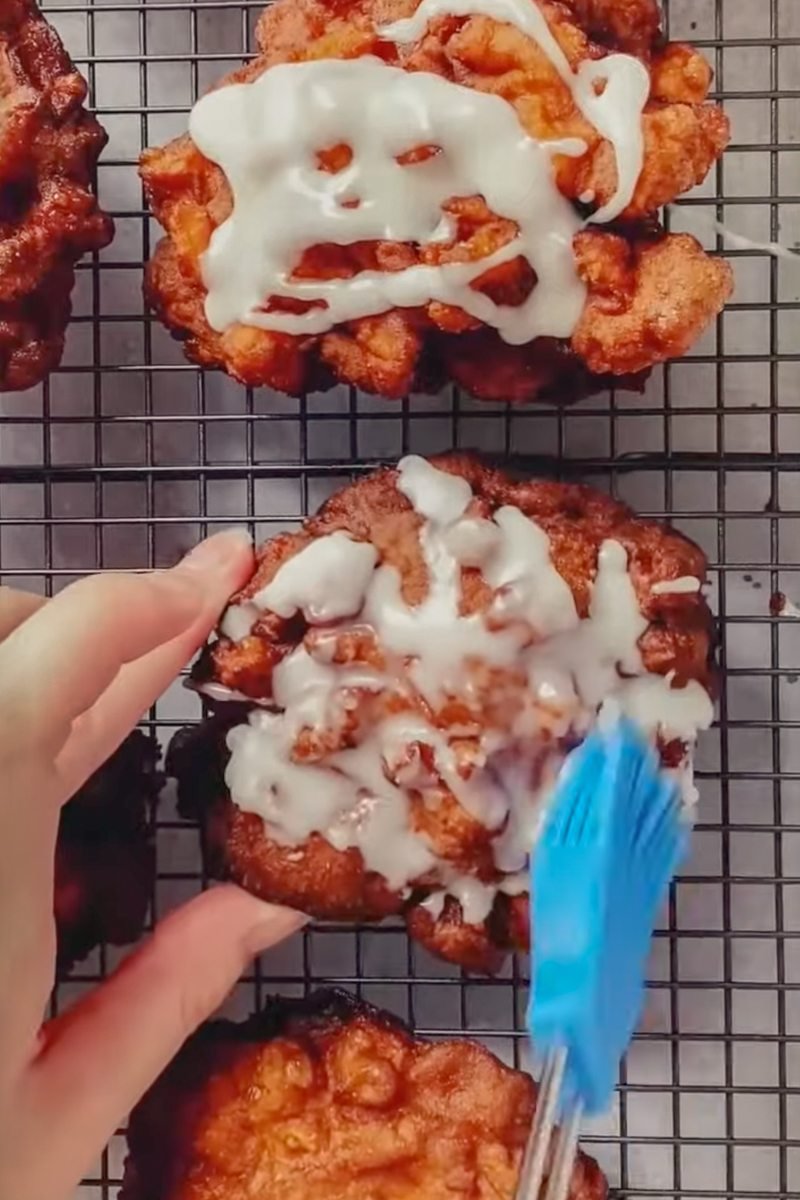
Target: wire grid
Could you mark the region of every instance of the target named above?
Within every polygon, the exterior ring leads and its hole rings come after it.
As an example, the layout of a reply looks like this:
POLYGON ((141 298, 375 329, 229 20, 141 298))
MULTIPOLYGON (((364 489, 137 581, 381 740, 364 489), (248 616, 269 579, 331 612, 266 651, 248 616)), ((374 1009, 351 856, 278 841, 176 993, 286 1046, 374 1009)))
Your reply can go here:
MULTIPOLYGON (((653 375, 643 395, 608 394, 567 410, 477 404, 455 392, 394 404, 345 389, 296 401, 195 369, 142 307, 141 267, 159 233, 144 208, 135 168, 139 149, 184 131, 188 109, 200 92, 249 53, 261 0, 52 0, 44 6, 91 84, 93 103, 111 138, 98 175, 99 196, 118 221, 114 244, 81 267, 65 362, 44 386, 22 396, 0 396, 0 581, 50 594, 87 571, 169 565, 198 538, 217 528, 246 521, 259 539, 291 527, 355 473, 408 451, 427 453, 456 446, 502 452, 536 471, 581 477, 653 516, 666 516, 703 546, 711 561, 724 681, 717 727, 703 739, 697 763, 702 798, 692 860, 675 887, 651 957, 646 1016, 624 1067, 615 1111, 584 1137, 620 1196, 800 1197, 800 796, 800 624, 769 617, 770 593, 800 591, 800 442, 799 265, 752 251, 731 252, 739 285, 735 301, 689 358, 653 375)), ((707 183, 668 215, 674 228, 688 229, 720 252, 715 220, 758 241, 800 240, 800 0, 664 0, 670 33, 701 45, 715 64, 717 93, 733 118, 734 146, 707 183)), ((498 980, 470 979, 409 944, 399 926, 364 929, 330 925, 313 928, 263 959, 235 991, 227 1011, 243 1017, 269 992, 298 994, 331 980, 409 1019, 424 1035, 476 1035, 509 1063, 524 1065, 527 965, 516 960, 498 980)), ((154 919, 203 885, 194 830, 178 819, 168 793, 160 809, 154 919)), ((200 716, 199 701, 176 684, 143 723, 165 744, 176 726, 200 716)), ((84 1200, 116 1197, 125 1149, 119 1133, 77 1193, 84 1200)), ((102 948, 58 987, 54 1006, 66 1005, 114 967, 122 952, 102 948)))

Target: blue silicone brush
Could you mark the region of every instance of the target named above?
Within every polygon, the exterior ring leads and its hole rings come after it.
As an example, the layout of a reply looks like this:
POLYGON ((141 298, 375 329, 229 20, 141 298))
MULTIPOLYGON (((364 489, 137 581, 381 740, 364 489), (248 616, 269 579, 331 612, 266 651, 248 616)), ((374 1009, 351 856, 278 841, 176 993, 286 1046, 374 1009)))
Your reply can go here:
POLYGON ((643 1002, 645 965, 655 921, 675 870, 686 852, 689 834, 676 782, 662 770, 657 754, 628 719, 607 720, 567 757, 531 863, 532 976, 528 1028, 537 1051, 545 1057, 538 1104, 517 1193, 518 1200, 531 1200, 538 1196, 545 1170, 548 1176, 547 1200, 566 1196, 581 1115, 601 1113, 610 1104, 620 1061, 631 1039, 643 1002), (549 1165, 550 1141, 556 1119, 563 1121, 549 1165))

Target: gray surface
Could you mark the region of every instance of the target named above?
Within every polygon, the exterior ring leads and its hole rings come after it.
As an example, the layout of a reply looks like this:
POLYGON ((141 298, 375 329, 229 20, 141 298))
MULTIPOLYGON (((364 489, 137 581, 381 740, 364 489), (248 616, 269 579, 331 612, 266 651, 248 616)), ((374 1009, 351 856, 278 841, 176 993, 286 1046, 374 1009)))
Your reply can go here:
MULTIPOLYGON (((738 279, 736 302, 689 359, 653 376, 645 395, 594 398, 563 414, 547 407, 516 413, 447 396, 401 406, 339 392, 300 403, 197 372, 157 325, 143 322, 139 266, 150 236, 134 165, 140 146, 181 131, 195 91, 235 64, 258 8, 229 4, 52 1, 45 6, 93 81, 95 100, 112 137, 99 177, 102 201, 119 216, 116 242, 81 273, 65 365, 42 391, 0 399, 0 562, 3 582, 55 589, 86 570, 168 564, 207 529, 255 516, 259 536, 287 527, 348 476, 347 461, 462 445, 543 455, 560 451, 587 478, 652 514, 668 513, 709 552, 729 674, 723 695, 724 724, 705 737, 699 757, 702 800, 694 853, 653 952, 648 1010, 625 1070, 626 1086, 613 1116, 592 1126, 590 1143, 613 1182, 629 1195, 800 1195, 800 735, 800 624, 769 621, 767 600, 777 586, 799 597, 800 477, 790 457, 800 452, 799 264, 750 253, 732 255, 738 279), (625 455, 645 454, 634 470, 625 455)), ((714 218, 757 240, 800 239, 800 0, 720 0, 680 0, 671 0, 672 33, 707 42, 734 125, 734 145, 722 167, 671 220, 715 245, 714 218)), ((353 933, 318 930, 264 958, 259 976, 240 985, 228 1009, 244 1015, 264 989, 301 993, 305 978, 361 978, 363 995, 413 1019, 425 1031, 469 1029, 509 1061, 523 1061, 524 963, 496 982, 471 982, 407 944, 399 929, 353 933)), ((162 914, 200 886, 194 832, 166 827, 160 834, 156 912, 162 914)), ((78 1195, 86 1200, 116 1196, 124 1149, 118 1136, 78 1195)), ((199 713, 194 699, 175 686, 153 713, 163 740, 176 722, 199 713)), ((117 961, 113 952, 94 955, 58 993, 63 1005, 117 961)))

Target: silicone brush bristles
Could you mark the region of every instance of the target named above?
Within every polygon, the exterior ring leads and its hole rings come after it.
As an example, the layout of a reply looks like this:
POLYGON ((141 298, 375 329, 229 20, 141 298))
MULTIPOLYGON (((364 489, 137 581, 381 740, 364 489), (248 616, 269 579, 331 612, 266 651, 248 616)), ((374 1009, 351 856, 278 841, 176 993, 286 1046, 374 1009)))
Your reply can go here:
POLYGON ((690 828, 682 812, 676 781, 662 770, 658 755, 629 721, 623 720, 593 733, 567 760, 531 864, 533 964, 533 991, 528 1021, 538 1050, 568 1047, 565 1099, 579 1100, 590 1113, 603 1110, 611 1096, 618 1064, 638 1019, 643 993, 643 974, 654 923, 674 871, 686 848, 690 828))
POLYGON ((546 819, 539 844, 545 840, 552 846, 570 846, 576 849, 594 844, 603 827, 598 809, 598 803, 594 803, 592 797, 606 767, 603 748, 597 740, 589 738, 571 753, 563 767, 557 783, 557 789, 550 813, 546 819))

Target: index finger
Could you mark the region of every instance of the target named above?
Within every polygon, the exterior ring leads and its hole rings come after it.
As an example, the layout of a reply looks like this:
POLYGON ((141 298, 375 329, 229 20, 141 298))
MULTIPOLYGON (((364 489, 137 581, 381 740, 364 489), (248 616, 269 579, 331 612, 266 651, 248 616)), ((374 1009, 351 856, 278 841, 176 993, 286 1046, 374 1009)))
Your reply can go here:
POLYGON ((35 746, 52 757, 67 738, 72 722, 108 687, 122 665, 148 652, 157 643, 175 637, 196 614, 200 602, 189 580, 166 575, 89 577, 67 588, 42 609, 16 628, 0 647, 0 706, 9 746, 17 755, 35 746))
POLYGON ((16 914, 13 921, 0 922, 0 962, 15 981, 14 989, 0 989, 1 1069, 28 1052, 53 980, 53 860, 58 808, 121 740, 191 654, 196 641, 206 635, 230 593, 240 586, 252 566, 251 542, 240 530, 204 542, 176 570, 159 575, 95 577, 65 590, 16 629, 0 649, 0 911, 16 914))
POLYGON ((74 721, 100 698, 123 667, 176 638, 199 621, 211 626, 227 595, 238 586, 252 561, 249 538, 240 530, 218 535, 199 546, 173 571, 136 576, 126 574, 90 577, 70 586, 16 628, 0 647, 0 714, 3 724, 3 740, 16 754, 40 751, 53 759, 65 742, 74 721))
POLYGON ((0 642, 10 635, 10 633, 48 602, 46 597, 6 586, 0 586, 0 642))

